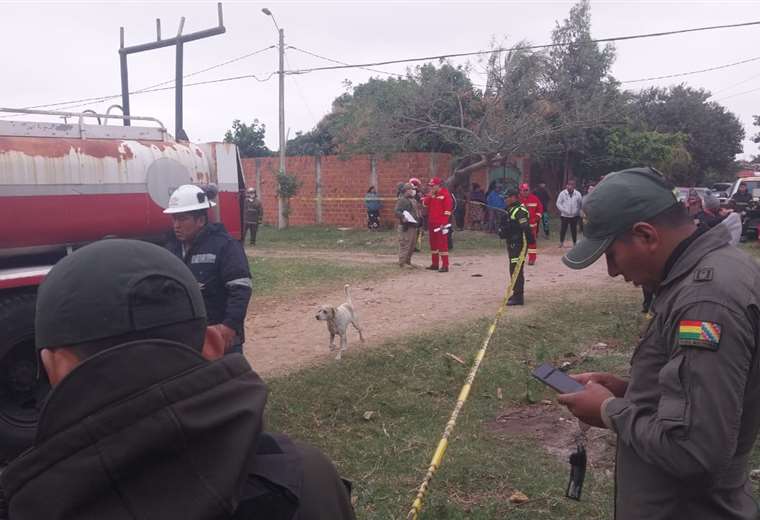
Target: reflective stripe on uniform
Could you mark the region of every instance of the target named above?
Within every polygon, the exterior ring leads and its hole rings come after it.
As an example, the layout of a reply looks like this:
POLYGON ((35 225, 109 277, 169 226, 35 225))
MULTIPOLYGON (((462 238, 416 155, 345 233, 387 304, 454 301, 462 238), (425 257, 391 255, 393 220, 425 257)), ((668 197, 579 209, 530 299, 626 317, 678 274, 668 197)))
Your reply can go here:
POLYGON ((448 256, 448 251, 441 251, 440 254, 440 256, 448 256))
POLYGON ((252 288, 252 280, 249 278, 238 278, 240 279, 236 279, 226 282, 225 286, 229 287, 230 286, 243 286, 247 287, 252 288))
POLYGON ((526 251, 530 254, 535 253, 537 253, 537 249, 530 249, 530 248, 526 251))
POLYGON ((510 259, 510 263, 516 263, 514 264, 518 263, 519 259, 519 257, 515 257, 517 258, 512 258, 510 259))
POLYGON ((444 211, 444 215, 451 215, 451 211, 444 211))

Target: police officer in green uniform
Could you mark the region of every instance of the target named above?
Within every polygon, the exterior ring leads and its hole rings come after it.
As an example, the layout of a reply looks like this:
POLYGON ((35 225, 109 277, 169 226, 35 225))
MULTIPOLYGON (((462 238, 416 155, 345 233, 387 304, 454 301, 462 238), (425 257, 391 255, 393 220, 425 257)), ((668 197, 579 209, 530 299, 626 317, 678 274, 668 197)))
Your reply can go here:
POLYGON ((519 191, 510 188, 506 192, 505 196, 507 207, 501 217, 499 229, 499 237, 506 240, 507 248, 510 264, 510 276, 516 279, 512 296, 508 299, 508 305, 524 305, 524 265, 520 267, 519 272, 515 273, 521 256, 527 249, 527 244, 533 240, 533 234, 529 224, 529 211, 519 202, 519 191))
POLYGON ((747 520, 760 518, 760 512, 748 476, 748 463, 760 426, 760 267, 753 259, 729 243, 730 235, 725 225, 699 230, 662 176, 652 168, 638 168, 608 174, 582 204, 586 220, 586 237, 562 259, 568 267, 582 270, 605 254, 609 276, 618 276, 654 292, 653 316, 633 355, 629 378, 594 372, 574 376, 586 389, 558 397, 577 417, 590 425, 612 429, 617 435, 615 518, 619 520, 713 519, 747 520))

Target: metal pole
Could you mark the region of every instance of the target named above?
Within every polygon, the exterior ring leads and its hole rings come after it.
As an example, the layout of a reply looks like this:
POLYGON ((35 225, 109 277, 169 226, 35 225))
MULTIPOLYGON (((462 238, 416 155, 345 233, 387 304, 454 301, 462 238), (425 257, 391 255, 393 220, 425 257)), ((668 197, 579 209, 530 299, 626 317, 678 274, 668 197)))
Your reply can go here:
MULTIPOLYGON (((285 50, 284 41, 284 29, 279 29, 279 140, 280 174, 286 174, 286 148, 285 125, 284 94, 284 54, 285 50)), ((286 227, 285 215, 284 214, 285 205, 282 197, 278 197, 279 216, 278 221, 278 228, 282 229, 286 227)))
POLYGON ((175 96, 175 138, 178 140, 188 140, 183 128, 183 51, 184 43, 181 38, 182 33, 185 21, 185 17, 181 17, 177 35, 176 52, 175 96))
MULTIPOLYGON (((129 117, 130 113, 129 96, 128 77, 127 54, 123 53, 120 53, 121 84, 122 105, 123 114, 129 117)), ((120 27, 120 48, 124 49, 124 28, 120 27)), ((128 117, 123 120, 123 126, 130 126, 130 121, 128 117)))

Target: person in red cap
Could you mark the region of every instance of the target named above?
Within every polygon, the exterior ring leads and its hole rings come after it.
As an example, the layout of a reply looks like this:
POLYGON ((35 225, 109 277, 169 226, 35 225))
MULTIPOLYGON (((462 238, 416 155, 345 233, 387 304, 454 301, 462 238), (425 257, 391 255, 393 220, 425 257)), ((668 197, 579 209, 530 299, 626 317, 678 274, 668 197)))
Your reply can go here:
POLYGON ((528 265, 534 265, 537 259, 537 251, 536 238, 538 235, 538 226, 541 221, 544 210, 543 206, 539 198, 534 194, 530 192, 530 186, 526 183, 520 184, 520 194, 519 201, 529 210, 529 222, 533 235, 533 240, 528 243, 528 265))
POLYGON ((427 269, 442 272, 448 272, 449 268, 448 245, 448 234, 451 226, 450 222, 453 206, 452 196, 444 185, 441 177, 433 177, 429 182, 431 193, 423 198, 423 205, 429 210, 427 215, 430 247, 432 256, 432 263, 427 269))

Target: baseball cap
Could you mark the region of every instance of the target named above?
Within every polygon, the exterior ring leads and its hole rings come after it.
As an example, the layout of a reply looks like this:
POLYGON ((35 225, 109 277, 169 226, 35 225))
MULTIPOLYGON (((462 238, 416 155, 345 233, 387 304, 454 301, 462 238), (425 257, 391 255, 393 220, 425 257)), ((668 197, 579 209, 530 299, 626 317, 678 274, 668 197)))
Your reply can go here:
POLYGON ((438 186, 444 183, 440 177, 434 177, 432 178, 431 178, 428 184, 430 186, 438 186))
POLYGON ((591 265, 603 254, 616 238, 630 229, 635 223, 652 218, 678 203, 675 189, 660 172, 650 167, 628 169, 608 174, 583 201, 581 215, 584 221, 584 238, 575 245, 562 259, 565 265, 573 269, 582 269, 591 265))
POLYGON ((35 338, 37 350, 80 344, 177 323, 206 318, 206 312, 199 284, 187 266, 169 251, 153 244, 136 240, 106 239, 86 246, 59 261, 51 270, 39 288, 36 305, 35 338))

